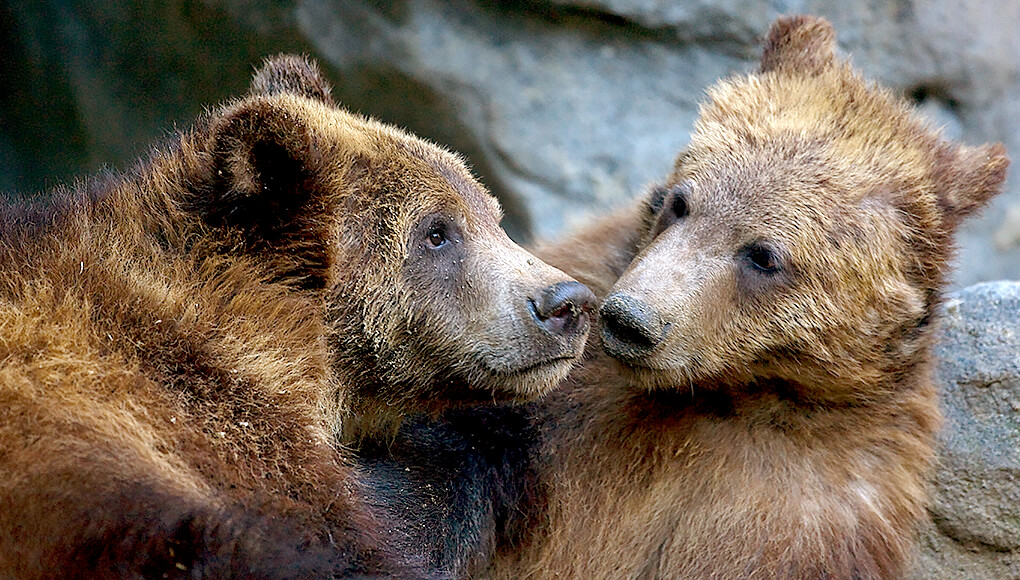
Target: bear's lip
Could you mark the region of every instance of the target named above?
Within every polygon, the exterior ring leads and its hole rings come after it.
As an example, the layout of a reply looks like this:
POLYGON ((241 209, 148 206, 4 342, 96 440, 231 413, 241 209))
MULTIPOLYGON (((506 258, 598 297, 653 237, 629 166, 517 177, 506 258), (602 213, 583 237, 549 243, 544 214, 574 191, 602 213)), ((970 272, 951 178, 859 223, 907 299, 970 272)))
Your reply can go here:
POLYGON ((652 366, 644 362, 654 358, 661 342, 672 329, 672 323, 666 323, 662 329, 660 339, 649 348, 645 349, 628 341, 619 339, 604 327, 600 332, 603 350, 607 355, 623 364, 644 368, 650 368, 654 370, 669 370, 652 366))
POLYGON ((516 367, 497 367, 490 364, 486 365, 494 374, 504 376, 516 376, 542 370, 565 362, 577 360, 578 355, 559 355, 561 356, 551 357, 532 362, 516 367))
POLYGON ((578 359, 577 355, 561 355, 554 357, 546 358, 526 365, 511 369, 504 370, 503 373, 510 375, 519 375, 534 371, 566 361, 572 361, 578 359))
POLYGON ((643 372, 668 373, 673 370, 665 367, 649 365, 648 359, 653 357, 648 356, 637 358, 625 358, 608 355, 614 360, 622 366, 635 372, 643 372))

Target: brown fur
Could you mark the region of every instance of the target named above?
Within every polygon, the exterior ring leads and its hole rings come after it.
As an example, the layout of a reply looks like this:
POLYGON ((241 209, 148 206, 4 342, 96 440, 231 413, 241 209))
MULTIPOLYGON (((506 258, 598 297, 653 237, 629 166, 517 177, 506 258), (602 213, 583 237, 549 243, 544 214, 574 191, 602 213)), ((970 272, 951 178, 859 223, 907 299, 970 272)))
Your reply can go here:
POLYGON ((587 332, 587 317, 578 311, 556 320, 569 327, 553 333, 536 327, 527 309, 549 285, 568 279, 512 244, 498 227, 499 207, 455 156, 391 127, 346 112, 333 104, 313 64, 287 57, 270 62, 255 76, 252 95, 218 108, 127 174, 58 191, 49 204, 0 208, 0 577, 324 577, 356 572, 413 575, 386 547, 389 537, 365 504, 356 470, 332 442, 349 410, 389 404, 389 420, 409 409, 456 404, 459 398, 526 397, 542 392, 566 373, 587 332), (436 218, 445 220, 452 250, 423 262, 419 250, 436 218), (436 382, 451 358, 463 362, 436 382))
POLYGON ((710 91, 690 143, 666 183, 643 202, 647 211, 627 210, 638 244, 618 219, 539 253, 591 285, 602 298, 602 340, 610 357, 598 351, 544 407, 539 467, 549 505, 541 526, 519 550, 496 563, 495 576, 538 578, 899 578, 909 563, 915 529, 927 503, 925 479, 940 418, 931 373, 931 350, 942 289, 956 225, 1000 190, 1008 163, 1001 144, 975 148, 948 143, 887 92, 868 83, 834 57, 834 35, 827 21, 795 16, 778 20, 768 36, 760 73, 724 81, 710 91), (611 247, 603 267, 594 258, 611 247), (633 246, 633 262, 618 275, 633 246))

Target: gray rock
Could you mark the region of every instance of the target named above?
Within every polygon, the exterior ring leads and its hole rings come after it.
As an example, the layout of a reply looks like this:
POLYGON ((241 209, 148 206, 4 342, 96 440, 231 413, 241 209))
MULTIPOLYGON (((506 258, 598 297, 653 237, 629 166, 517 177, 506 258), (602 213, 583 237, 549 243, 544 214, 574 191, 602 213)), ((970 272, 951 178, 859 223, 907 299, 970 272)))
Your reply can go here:
MULTIPOLYGON (((556 0, 503 3, 427 0, 406 3, 387 12, 366 1, 338 4, 321 0, 302 0, 296 7, 298 27, 320 54, 342 71, 385 63, 434 92, 454 109, 448 112, 468 130, 499 194, 527 212, 521 219, 525 233, 550 237, 591 213, 598 213, 637 193, 666 173, 675 154, 686 141, 703 90, 722 76, 751 69, 757 57, 760 36, 777 15, 791 11, 824 15, 835 23, 844 52, 869 76, 916 100, 924 112, 950 136, 976 144, 1000 139, 1012 152, 1020 147, 1020 68, 1020 37, 1013 32, 1020 21, 1020 4, 1007 0, 980 3, 905 0, 856 3, 837 0, 791 0, 770 2, 631 0, 556 0)), ((1020 205, 1020 188, 1012 186, 982 221, 969 225, 961 235, 960 283, 1020 276, 1020 226, 1017 219, 1004 219, 1006 208, 1020 205)))
POLYGON ((1020 283, 999 282, 976 285, 953 294, 946 303, 942 338, 935 352, 939 360, 936 373, 946 420, 939 437, 940 462, 933 477, 934 501, 922 537, 921 551, 911 579, 1020 579, 1020 283))
MULTIPOLYGON (((176 121, 192 118, 203 106, 242 91, 251 65, 277 51, 306 52, 323 62, 341 100, 353 108, 409 128, 466 154, 479 174, 505 203, 508 229, 518 239, 553 236, 573 224, 630 198, 667 173, 678 150, 684 146, 704 90, 721 77, 753 69, 767 25, 780 13, 805 12, 827 16, 837 27, 842 48, 866 74, 916 100, 924 113, 951 136, 974 144, 1002 140, 1010 151, 1020 151, 1020 3, 1010 0, 975 3, 958 0, 763 0, 748 2, 733 0, 407 0, 397 2, 302 0, 288 4, 231 0, 92 3, 46 0, 0 10, 0 50, 7 89, 0 97, 4 161, 19 164, 0 183, 26 191, 107 165, 125 165, 176 121)), ((1020 278, 1020 186, 1012 180, 1007 193, 963 232, 957 280, 963 286, 980 280, 1020 278)))
POLYGON ((386 63, 438 94, 468 131, 491 170, 490 180, 503 196, 528 209, 526 229, 541 235, 552 235, 593 210, 604 209, 640 191, 647 182, 663 177, 690 130, 700 88, 744 63, 732 57, 715 55, 700 45, 671 46, 632 27, 622 27, 574 16, 560 16, 558 20, 517 7, 491 6, 462 1, 426 0, 407 4, 398 18, 349 2, 339 11, 334 3, 308 0, 297 3, 297 20, 303 34, 331 64, 344 71, 386 63))

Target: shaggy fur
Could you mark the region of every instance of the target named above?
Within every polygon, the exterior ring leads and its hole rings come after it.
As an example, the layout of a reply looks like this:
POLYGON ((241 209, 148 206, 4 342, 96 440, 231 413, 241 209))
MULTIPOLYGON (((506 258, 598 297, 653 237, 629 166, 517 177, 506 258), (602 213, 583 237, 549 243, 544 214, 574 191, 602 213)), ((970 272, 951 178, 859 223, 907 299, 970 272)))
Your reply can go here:
POLYGON ((585 339, 590 299, 564 276, 512 244, 498 227, 499 208, 456 156, 393 128, 338 109, 313 65, 294 57, 271 60, 254 78, 252 95, 214 110, 130 172, 57 191, 45 205, 0 205, 0 577, 74 577, 305 578, 355 574, 416 575, 390 548, 390 530, 367 505, 365 485, 333 438, 357 411, 382 406, 376 422, 396 422, 404 412, 459 404, 462 400, 525 397, 544 391, 566 373, 585 339))
POLYGON ((368 474, 367 480, 382 508, 405 527, 407 539, 405 552, 424 555, 428 569, 448 572, 453 577, 474 577, 483 573, 496 553, 506 549, 526 534, 537 523, 530 519, 536 501, 540 501, 530 447, 536 436, 527 405, 500 405, 450 411, 437 418, 420 418, 404 422, 395 439, 384 446, 359 450, 360 464, 368 474))
POLYGON ((866 81, 834 57, 834 34, 828 22, 808 16, 778 19, 768 34, 760 72, 722 82, 709 91, 689 147, 664 185, 628 213, 630 232, 618 217, 538 253, 592 286, 604 300, 601 315, 603 353, 598 351, 541 409, 537 468, 548 506, 531 536, 495 564, 494 576, 518 578, 739 578, 868 579, 901 577, 910 559, 915 528, 927 503, 925 479, 940 418, 931 373, 931 350, 953 234, 959 222, 1000 191, 1008 161, 1000 144, 974 148, 949 143, 919 120, 907 105, 866 81))

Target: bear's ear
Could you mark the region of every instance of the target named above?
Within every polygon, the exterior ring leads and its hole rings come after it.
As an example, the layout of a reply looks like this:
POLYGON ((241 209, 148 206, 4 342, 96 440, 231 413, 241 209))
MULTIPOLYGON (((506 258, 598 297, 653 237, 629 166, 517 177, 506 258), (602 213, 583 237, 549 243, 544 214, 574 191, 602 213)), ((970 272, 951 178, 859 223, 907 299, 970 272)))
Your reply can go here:
POLYGON ((784 70, 811 75, 818 74, 833 64, 835 57, 836 40, 834 30, 829 22, 822 18, 802 15, 780 17, 772 24, 766 38, 761 59, 761 72, 784 70))
POLYGON ((1004 147, 1000 142, 979 147, 951 146, 941 154, 935 173, 936 186, 939 190, 938 199, 946 223, 953 228, 964 218, 982 208, 993 197, 1001 192, 1006 176, 1009 160, 1004 147))
POLYGON ((330 94, 331 88, 323 78, 316 63, 305 58, 294 55, 285 55, 281 54, 267 59, 253 77, 250 91, 252 95, 261 96, 268 96, 284 93, 294 94, 322 102, 329 105, 335 104, 330 94))
POLYGON ((213 121, 209 145, 213 160, 213 183, 210 191, 198 201, 200 211, 210 225, 236 227, 247 233, 268 240, 290 225, 301 210, 307 205, 315 190, 314 181, 320 162, 320 155, 311 131, 298 114, 270 101, 250 98, 213 121))

